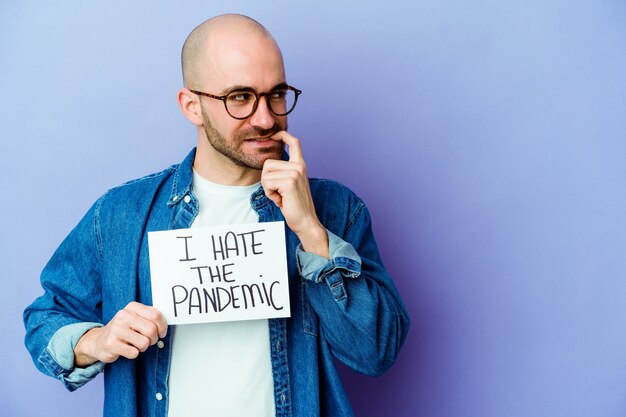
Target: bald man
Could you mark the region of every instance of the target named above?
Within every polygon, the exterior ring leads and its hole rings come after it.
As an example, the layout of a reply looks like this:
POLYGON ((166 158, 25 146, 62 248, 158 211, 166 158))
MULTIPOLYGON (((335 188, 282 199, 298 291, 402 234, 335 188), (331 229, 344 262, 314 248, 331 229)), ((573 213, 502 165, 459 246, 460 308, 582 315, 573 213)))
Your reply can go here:
POLYGON ((309 179, 299 140, 287 132, 287 115, 294 109, 301 91, 287 83, 282 55, 272 35, 259 23, 242 15, 223 15, 205 21, 191 32, 182 49, 183 87, 178 93, 178 103, 184 116, 197 127, 197 146, 180 164, 109 190, 98 200, 58 248, 40 276, 45 292, 25 310, 26 344, 39 370, 60 380, 70 391, 81 387, 101 372, 105 372, 104 416, 353 416, 333 362, 334 357, 363 374, 379 375, 392 365, 408 331, 409 319, 395 287, 382 264, 371 229, 369 213, 363 201, 345 187, 333 181, 309 179), (285 220, 291 318, 170 326, 152 305, 147 235, 151 231, 285 220))

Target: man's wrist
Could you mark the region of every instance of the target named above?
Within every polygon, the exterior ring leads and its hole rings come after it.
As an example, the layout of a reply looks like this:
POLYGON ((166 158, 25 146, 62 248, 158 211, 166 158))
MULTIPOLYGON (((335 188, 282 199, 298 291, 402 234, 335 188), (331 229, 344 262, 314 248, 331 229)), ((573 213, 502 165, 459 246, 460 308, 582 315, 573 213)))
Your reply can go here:
POLYGON ((92 345, 91 341, 102 328, 100 327, 96 327, 86 332, 79 340, 74 348, 74 367, 84 368, 98 361, 99 360, 90 353, 90 346, 92 345))
POLYGON ((298 236, 301 242, 303 250, 307 252, 316 254, 327 259, 329 258, 329 246, 328 235, 325 228, 318 221, 316 226, 307 229, 299 234, 298 236))

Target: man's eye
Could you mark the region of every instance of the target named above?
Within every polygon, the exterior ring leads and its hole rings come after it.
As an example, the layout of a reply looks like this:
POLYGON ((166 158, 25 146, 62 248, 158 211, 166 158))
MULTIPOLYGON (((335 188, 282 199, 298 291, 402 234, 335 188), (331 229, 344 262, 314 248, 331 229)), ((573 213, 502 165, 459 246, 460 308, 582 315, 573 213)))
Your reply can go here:
POLYGON ((286 90, 277 90, 272 92, 271 93, 270 98, 273 100, 283 100, 285 97, 287 93, 286 94, 286 90))
POLYGON ((228 95, 228 100, 233 102, 240 103, 245 103, 254 100, 254 96, 252 93, 248 92, 233 92, 228 95))

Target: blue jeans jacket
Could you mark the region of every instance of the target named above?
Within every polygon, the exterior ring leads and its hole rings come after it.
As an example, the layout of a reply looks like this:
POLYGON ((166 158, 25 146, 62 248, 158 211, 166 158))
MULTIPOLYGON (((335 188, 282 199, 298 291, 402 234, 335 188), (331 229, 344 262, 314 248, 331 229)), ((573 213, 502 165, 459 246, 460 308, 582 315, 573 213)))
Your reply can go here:
MULTIPOLYGON (((104 416, 167 416, 168 378, 171 353, 172 327, 165 338, 133 360, 121 358, 111 364, 97 363, 84 369, 73 367, 73 347, 85 331, 108 321, 131 300, 152 305, 147 240, 147 232, 190 227, 198 211, 197 201, 192 192, 192 166, 195 154, 194 149, 181 164, 112 189, 98 200, 60 246, 42 272, 41 282, 45 292, 25 310, 26 344, 38 369, 62 381, 69 390, 75 390, 104 370, 105 376, 104 416)), ((318 217, 329 233, 330 260, 303 251, 295 234, 286 228, 289 280, 292 314, 289 319, 269 319, 269 327, 276 416, 353 416, 352 411, 333 362, 333 356, 361 374, 379 375, 392 365, 405 338, 409 327, 408 315, 395 287, 382 264, 372 232, 369 213, 364 203, 347 188, 333 181, 310 179, 310 185, 318 217)), ((251 197, 251 203, 261 222, 285 220, 280 211, 259 189, 251 197)))

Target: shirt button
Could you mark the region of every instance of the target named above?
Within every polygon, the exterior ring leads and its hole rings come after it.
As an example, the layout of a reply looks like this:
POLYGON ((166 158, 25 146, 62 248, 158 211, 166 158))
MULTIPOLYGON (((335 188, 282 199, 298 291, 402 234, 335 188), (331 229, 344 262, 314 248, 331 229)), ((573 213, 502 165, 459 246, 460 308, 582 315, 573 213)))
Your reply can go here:
POLYGON ((280 398, 282 403, 285 403, 286 399, 286 395, 283 393, 280 398))
POLYGON ((282 346, 282 345, 281 341, 277 341, 276 346, 276 350, 279 351, 281 350, 282 346))
POLYGON ((163 341, 161 340, 160 339, 157 343, 158 348, 162 349, 162 347, 163 349, 165 345, 163 341))
POLYGON ((189 203, 191 201, 191 197, 188 195, 187 194, 184 198, 184 202, 187 203, 189 203))
POLYGON ((156 398, 159 402, 160 401, 163 399, 163 395, 159 392, 157 393, 156 394, 156 398))

